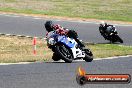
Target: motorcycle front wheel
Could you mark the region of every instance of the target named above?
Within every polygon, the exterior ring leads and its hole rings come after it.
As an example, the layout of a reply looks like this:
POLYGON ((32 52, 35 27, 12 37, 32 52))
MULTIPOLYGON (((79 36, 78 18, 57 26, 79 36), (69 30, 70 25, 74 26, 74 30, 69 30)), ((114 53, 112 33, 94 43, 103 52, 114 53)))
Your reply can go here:
POLYGON ((57 45, 55 49, 56 49, 56 53, 59 54, 60 58, 66 62, 67 63, 71 63, 73 61, 73 57, 72 53, 69 48, 62 44, 58 44, 60 45, 57 45))
POLYGON ((53 53, 52 59, 55 61, 59 61, 60 60, 60 56, 56 53, 53 53))

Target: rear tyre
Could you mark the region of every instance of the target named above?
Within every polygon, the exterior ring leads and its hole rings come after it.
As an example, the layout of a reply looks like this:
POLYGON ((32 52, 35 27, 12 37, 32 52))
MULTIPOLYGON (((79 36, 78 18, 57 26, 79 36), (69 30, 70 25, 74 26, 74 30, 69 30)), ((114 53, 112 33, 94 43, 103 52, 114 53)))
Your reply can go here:
POLYGON ((87 62, 91 62, 93 60, 93 56, 92 52, 88 49, 83 50, 85 51, 85 57, 83 59, 87 62))
POLYGON ((56 53, 67 63, 71 63, 73 60, 73 56, 69 48, 62 44, 58 45, 57 45, 55 49, 56 49, 56 53))
POLYGON ((117 34, 117 38, 120 43, 123 43, 123 41, 117 34))
POLYGON ((115 41, 111 40, 110 39, 110 44, 114 44, 115 41))
POLYGON ((60 59, 59 55, 55 53, 53 53, 52 59, 55 61, 59 61, 60 59))

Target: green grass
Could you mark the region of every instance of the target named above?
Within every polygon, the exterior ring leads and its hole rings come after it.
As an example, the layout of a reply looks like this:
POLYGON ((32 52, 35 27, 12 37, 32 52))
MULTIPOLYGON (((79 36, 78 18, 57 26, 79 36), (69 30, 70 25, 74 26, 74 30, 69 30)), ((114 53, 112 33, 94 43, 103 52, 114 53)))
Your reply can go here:
POLYGON ((40 14, 56 16, 63 16, 72 17, 87 18, 91 18, 107 20, 113 20, 124 21, 128 21, 132 22, 132 0, 0 0, 0 11, 9 12, 21 13, 34 14, 40 14))
POLYGON ((48 49, 45 42, 42 40, 41 39, 37 39, 37 53, 35 56, 33 53, 33 47, 32 42, 33 44, 33 39, 31 38, 18 37, 14 36, 0 36, 0 63, 9 63, 24 62, 29 62, 42 61, 46 61, 51 59, 52 55, 52 54, 51 50, 48 49))
MULTIPOLYGON (((8 36, 0 35, 0 63, 12 63, 23 62, 27 62, 44 61, 51 61, 52 55, 52 51, 49 49, 48 48, 46 44, 46 41, 45 41, 41 39, 37 39, 37 55, 34 55, 33 52, 33 47, 32 42, 33 44, 33 39, 31 38, 20 37, 12 36, 8 36)), ((95 45, 86 45, 86 47, 91 49, 94 55, 94 59, 99 58, 115 56, 128 55, 132 55, 132 46, 120 46, 116 44, 97 44, 95 45)))
POLYGON ((125 55, 123 56, 128 55, 132 55, 132 46, 126 46, 114 44, 97 44, 95 45, 88 45, 88 47, 92 50, 95 57, 96 58, 113 57, 111 56, 120 56, 125 55))

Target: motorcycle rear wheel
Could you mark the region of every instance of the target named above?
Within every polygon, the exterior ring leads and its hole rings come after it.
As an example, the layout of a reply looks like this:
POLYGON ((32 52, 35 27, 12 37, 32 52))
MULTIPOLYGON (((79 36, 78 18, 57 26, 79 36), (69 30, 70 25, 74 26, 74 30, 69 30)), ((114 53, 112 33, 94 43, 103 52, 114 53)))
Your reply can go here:
POLYGON ((83 59, 87 62, 92 62, 93 58, 93 56, 92 52, 88 49, 83 50, 85 51, 85 57, 83 59))
POLYGON ((123 41, 117 34, 117 38, 120 43, 123 43, 123 41))
POLYGON ((118 42, 123 43, 123 40, 118 36, 120 35, 113 35, 112 37, 111 35, 110 43, 118 42))

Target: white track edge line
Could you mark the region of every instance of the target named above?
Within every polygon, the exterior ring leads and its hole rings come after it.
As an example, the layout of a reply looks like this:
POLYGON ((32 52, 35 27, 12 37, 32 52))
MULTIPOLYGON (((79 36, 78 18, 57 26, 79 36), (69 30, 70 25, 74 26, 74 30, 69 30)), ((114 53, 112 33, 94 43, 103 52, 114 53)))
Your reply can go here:
MULTIPOLYGON (((121 58, 128 57, 132 57, 132 55, 129 55, 125 56, 117 56, 105 58, 98 58, 94 59, 95 61, 98 60, 107 60, 121 58)), ((37 63, 41 63, 42 62, 20 62, 18 63, 0 63, 0 65, 14 65, 27 64, 37 63)), ((58 61, 49 61, 43 62, 42 63, 46 63, 59 62, 65 62, 62 60, 58 61)), ((72 61, 75 62, 83 62, 85 60, 74 60, 76 61, 72 61)))

